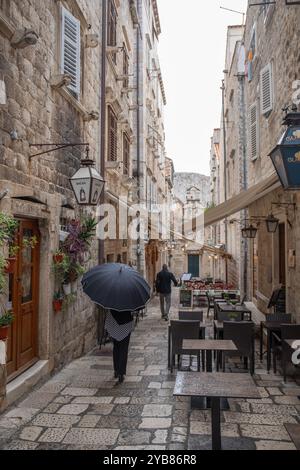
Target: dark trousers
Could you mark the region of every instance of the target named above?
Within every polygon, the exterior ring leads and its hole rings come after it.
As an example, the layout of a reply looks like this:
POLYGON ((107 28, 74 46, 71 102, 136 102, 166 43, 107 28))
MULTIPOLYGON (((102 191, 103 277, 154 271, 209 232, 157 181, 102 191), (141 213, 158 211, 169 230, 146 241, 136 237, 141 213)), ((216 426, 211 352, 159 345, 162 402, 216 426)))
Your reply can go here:
POLYGON ((113 350, 113 355, 114 369, 117 375, 126 375, 127 362, 128 358, 128 353, 130 337, 132 335, 128 335, 124 340, 120 341, 113 340, 114 347, 113 350))

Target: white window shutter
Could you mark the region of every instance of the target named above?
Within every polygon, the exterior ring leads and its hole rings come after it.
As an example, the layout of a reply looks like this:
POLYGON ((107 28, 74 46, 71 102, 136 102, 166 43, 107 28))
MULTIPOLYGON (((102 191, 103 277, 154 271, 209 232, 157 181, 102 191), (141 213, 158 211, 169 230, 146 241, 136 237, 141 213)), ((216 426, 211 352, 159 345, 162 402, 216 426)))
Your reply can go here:
POLYGON ((271 64, 269 64, 261 70, 260 76, 261 98, 261 112, 262 114, 266 114, 273 110, 273 87, 272 68, 271 64))
POLYGON ((259 148, 258 133, 258 119, 257 104, 255 103, 250 107, 249 116, 249 132, 250 140, 249 138, 250 148, 250 156, 251 160, 257 159, 259 151, 258 146, 259 148))
POLYGON ((62 25, 61 32, 62 30, 61 44, 62 48, 61 55, 61 72, 71 76, 72 81, 68 88, 78 95, 80 94, 81 78, 81 63, 80 59, 81 53, 81 46, 80 39, 81 41, 80 28, 80 21, 72 15, 69 11, 62 7, 62 25))

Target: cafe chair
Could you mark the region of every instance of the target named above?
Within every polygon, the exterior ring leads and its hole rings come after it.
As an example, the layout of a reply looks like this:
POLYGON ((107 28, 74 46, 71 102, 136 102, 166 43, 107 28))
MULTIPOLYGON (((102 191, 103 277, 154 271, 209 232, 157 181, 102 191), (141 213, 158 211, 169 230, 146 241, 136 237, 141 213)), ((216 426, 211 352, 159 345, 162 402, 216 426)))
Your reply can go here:
MULTIPOLYGON (((266 318, 264 322, 261 322, 260 343, 260 353, 261 359, 262 361, 263 353, 263 345, 264 331, 265 329, 263 323, 266 322, 274 322, 279 324, 283 323, 286 324, 290 324, 292 321, 292 314, 282 313, 271 313, 269 314, 265 314, 266 318)), ((272 335, 271 338, 271 342, 272 344, 273 337, 272 335)))
POLYGON ((199 311, 201 310, 197 311, 180 311, 178 312, 179 318, 179 320, 193 321, 203 322, 203 311, 199 311))
MULTIPOLYGON (((184 339, 199 339, 200 335, 200 321, 192 321, 174 320, 170 322, 171 351, 170 366, 172 374, 175 364, 176 354, 178 357, 178 368, 179 370, 182 355, 195 355, 195 351, 182 350, 182 344, 184 339)), ((199 370, 200 362, 200 353, 198 353, 197 358, 197 365, 199 370)))
POLYGON ((250 363, 250 372, 252 376, 255 372, 255 326, 254 322, 244 321, 236 322, 228 321, 230 322, 224 321, 224 331, 223 336, 224 340, 232 340, 237 347, 237 351, 233 352, 225 352, 223 355, 223 372, 225 372, 225 363, 226 357, 230 357, 239 356, 245 359, 244 360, 245 368, 248 368, 248 359, 250 363))
POLYGON ((274 332, 272 333, 273 339, 273 351, 272 349, 273 357, 273 370, 275 375, 277 371, 277 358, 281 358, 281 362, 284 384, 287 380, 287 365, 292 363, 292 357, 294 350, 284 341, 289 339, 294 340, 300 340, 300 324, 281 324, 281 334, 280 336, 274 332))

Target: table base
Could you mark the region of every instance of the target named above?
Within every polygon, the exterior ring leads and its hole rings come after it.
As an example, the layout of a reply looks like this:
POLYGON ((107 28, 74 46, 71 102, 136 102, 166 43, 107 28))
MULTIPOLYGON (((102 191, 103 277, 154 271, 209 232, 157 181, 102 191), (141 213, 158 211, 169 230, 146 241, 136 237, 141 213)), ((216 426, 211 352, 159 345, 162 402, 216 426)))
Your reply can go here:
MULTIPOLYGON (((211 409, 211 398, 207 397, 191 397, 191 409, 203 410, 207 410, 211 409)), ((229 401, 225 398, 221 398, 220 402, 221 410, 224 411, 230 410, 229 401)))

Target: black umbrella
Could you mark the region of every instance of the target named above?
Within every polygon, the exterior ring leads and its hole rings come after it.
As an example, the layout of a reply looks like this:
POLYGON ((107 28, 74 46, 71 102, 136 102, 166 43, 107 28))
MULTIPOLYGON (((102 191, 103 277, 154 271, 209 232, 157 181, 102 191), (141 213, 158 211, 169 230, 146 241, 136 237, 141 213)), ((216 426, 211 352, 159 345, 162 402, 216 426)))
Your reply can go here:
POLYGON ((106 309, 121 311, 135 311, 143 308, 150 299, 150 286, 142 276, 134 269, 126 265, 118 263, 110 263, 97 266, 83 276, 82 283, 84 292, 89 296, 92 301, 106 309))

